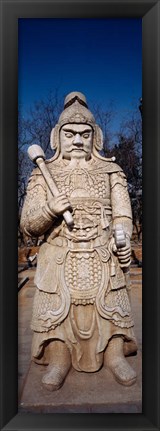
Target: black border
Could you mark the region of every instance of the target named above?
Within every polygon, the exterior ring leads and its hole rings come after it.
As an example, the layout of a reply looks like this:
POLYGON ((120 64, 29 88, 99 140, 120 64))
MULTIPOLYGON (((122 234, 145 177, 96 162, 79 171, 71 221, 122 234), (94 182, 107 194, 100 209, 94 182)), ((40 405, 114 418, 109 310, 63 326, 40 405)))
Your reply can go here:
POLYGON ((160 0, 156 1, 129 0, 119 1, 68 1, 36 0, 32 2, 28 1, 1 0, 2 58, 1 70, 2 74, 2 129, 1 157, 0 155, 2 177, 1 198, 2 202, 1 241, 1 302, 1 353, 1 430, 8 430, 59 430, 89 430, 126 430, 160 430, 160 423, 158 410, 159 404, 159 339, 158 335, 159 323, 159 270, 158 265, 160 236, 158 222, 159 218, 159 170, 159 138, 160 99, 159 95, 160 65, 160 39, 159 35, 160 21, 160 0), (17 24, 18 18, 30 18, 38 18, 77 18, 134 17, 142 17, 143 28, 143 168, 144 219, 143 224, 143 261, 144 265, 143 278, 143 414, 59 414, 37 415, 17 414, 17 270, 17 211, 16 207, 17 185, 17 49, 17 24))

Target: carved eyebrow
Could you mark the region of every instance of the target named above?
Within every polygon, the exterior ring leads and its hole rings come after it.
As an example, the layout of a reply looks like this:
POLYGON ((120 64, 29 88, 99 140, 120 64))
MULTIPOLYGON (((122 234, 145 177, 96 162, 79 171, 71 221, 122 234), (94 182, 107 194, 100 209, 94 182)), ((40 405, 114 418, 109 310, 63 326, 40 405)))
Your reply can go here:
POLYGON ((76 131, 72 129, 67 128, 63 128, 63 131, 68 132, 75 134, 77 134, 77 133, 81 135, 81 134, 85 133, 89 133, 92 132, 92 129, 86 129, 82 131, 76 131))

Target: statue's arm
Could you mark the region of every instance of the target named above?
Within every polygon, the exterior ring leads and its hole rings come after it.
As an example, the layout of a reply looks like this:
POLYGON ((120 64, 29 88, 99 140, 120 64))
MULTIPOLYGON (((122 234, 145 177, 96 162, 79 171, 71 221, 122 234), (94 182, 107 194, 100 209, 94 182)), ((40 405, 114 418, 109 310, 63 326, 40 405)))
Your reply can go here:
POLYGON ((112 173, 110 177, 111 193, 112 216, 113 224, 114 228, 117 223, 121 223, 123 227, 123 229, 126 235, 129 239, 131 238, 133 226, 132 221, 132 215, 131 204, 129 195, 128 191, 127 182, 125 174, 121 171, 120 172, 112 173))
POLYGON ((116 226, 118 224, 122 225, 122 228, 125 235, 125 241, 126 243, 124 247, 117 248, 116 242, 113 249, 116 253, 121 267, 129 267, 131 260, 131 245, 130 241, 132 233, 132 216, 131 205, 127 185, 127 181, 125 176, 123 172, 119 170, 119 172, 111 174, 110 183, 111 181, 111 200, 112 210, 113 230, 116 226))
POLYGON ((49 205, 47 199, 47 194, 46 185, 42 176, 40 175, 31 175, 30 179, 28 184, 26 197, 24 203, 21 216, 21 228, 27 236, 32 236, 36 237, 44 234, 52 225, 57 218, 57 216, 50 210, 49 205))

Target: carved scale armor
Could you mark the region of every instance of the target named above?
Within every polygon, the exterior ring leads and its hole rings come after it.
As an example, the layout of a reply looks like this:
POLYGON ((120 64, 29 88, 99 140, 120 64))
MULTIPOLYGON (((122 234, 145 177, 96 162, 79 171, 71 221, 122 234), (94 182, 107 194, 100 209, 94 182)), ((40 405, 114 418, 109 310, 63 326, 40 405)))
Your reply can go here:
POLYGON ((112 251, 113 241, 113 229, 116 223, 121 223, 126 234, 130 239, 132 231, 132 217, 126 179, 124 174, 119 166, 109 160, 99 156, 98 151, 102 149, 103 143, 102 132, 88 108, 85 96, 78 92, 73 92, 66 97, 63 111, 56 126, 51 133, 51 148, 56 150, 54 157, 46 162, 48 168, 60 191, 65 193, 72 206, 74 224, 72 229, 68 228, 62 217, 54 217, 47 203, 52 197, 38 168, 34 170, 29 181, 26 199, 22 210, 21 225, 26 235, 37 236, 44 234, 44 242, 40 249, 35 280, 37 288, 34 300, 31 326, 33 330, 32 357, 37 362, 49 364, 47 349, 48 341, 59 340, 65 342, 70 351, 73 367, 79 371, 97 371, 103 363, 103 354, 110 339, 114 336, 121 336, 124 340, 124 353, 136 350, 136 343, 134 334, 130 303, 123 272, 116 256, 112 251), (90 125, 93 131, 93 149, 91 158, 86 164, 86 168, 71 169, 67 160, 62 160, 60 156, 60 130, 62 126, 69 123, 86 124, 90 125))
MULTIPOLYGON (((67 196, 73 209, 74 229, 68 228, 62 217, 53 220, 45 210, 46 201, 50 199, 50 193, 38 169, 34 171, 29 182, 26 199, 22 214, 22 223, 26 234, 35 236, 44 233, 46 242, 41 246, 39 256, 35 282, 38 288, 34 298, 33 314, 31 326, 36 335, 39 334, 39 344, 34 338, 33 349, 33 356, 37 358, 41 351, 40 346, 44 340, 57 337, 66 342, 72 354, 73 365, 77 370, 92 371, 86 369, 82 345, 85 339, 90 343, 95 337, 95 346, 99 346, 99 354, 106 346, 109 338, 113 335, 122 334, 126 340, 134 340, 133 327, 133 321, 129 299, 126 288, 124 275, 117 258, 112 252, 113 228, 115 223, 121 222, 127 235, 131 237, 132 227, 132 219, 130 203, 125 176, 119 166, 112 162, 107 162, 94 157, 87 163, 88 169, 69 170, 67 161, 48 161, 48 167, 57 185, 60 192, 64 192, 67 196), (80 308, 87 314, 87 306, 90 318, 86 326, 81 323, 82 318, 78 318, 80 308), (110 332, 106 331, 104 323, 110 326, 110 332), (81 365, 78 357, 83 359, 81 365)), ((102 362, 92 358, 93 371, 99 367, 102 362)))

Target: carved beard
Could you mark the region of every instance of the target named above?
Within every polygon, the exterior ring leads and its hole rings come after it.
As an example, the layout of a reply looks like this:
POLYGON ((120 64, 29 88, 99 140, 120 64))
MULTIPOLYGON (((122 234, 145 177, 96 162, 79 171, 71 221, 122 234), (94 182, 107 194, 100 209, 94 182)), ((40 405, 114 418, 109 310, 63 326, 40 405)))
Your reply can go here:
POLYGON ((92 152, 88 151, 90 152, 85 151, 83 148, 80 148, 76 147, 76 148, 69 150, 67 150, 65 154, 62 155, 62 158, 68 160, 82 160, 82 159, 87 161, 91 159, 92 155, 92 152))

